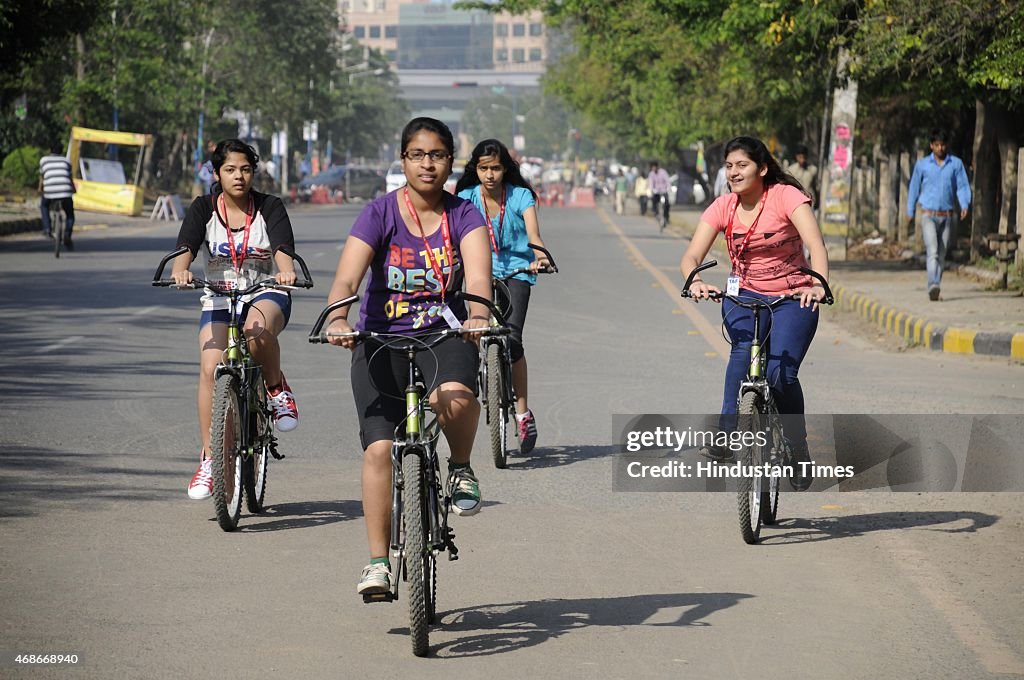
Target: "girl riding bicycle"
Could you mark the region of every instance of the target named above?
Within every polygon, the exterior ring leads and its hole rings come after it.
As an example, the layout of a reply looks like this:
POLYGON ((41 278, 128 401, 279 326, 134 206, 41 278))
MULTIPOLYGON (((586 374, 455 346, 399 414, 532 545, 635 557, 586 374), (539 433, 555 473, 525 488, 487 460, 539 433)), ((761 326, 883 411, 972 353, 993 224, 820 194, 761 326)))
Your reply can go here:
MULTIPOLYGON (((341 255, 328 302, 340 301, 354 294, 369 269, 369 276, 357 326, 358 330, 412 336, 457 326, 485 330, 489 325, 489 311, 479 303, 464 305, 452 299, 465 283, 466 292, 489 300, 491 295, 491 264, 484 218, 473 204, 446 193, 443 186, 451 173, 455 142, 447 125, 432 118, 415 118, 406 125, 401 137, 401 160, 408 184, 368 204, 354 223, 341 255)), ((392 479, 391 449, 396 430, 405 420, 406 365, 402 356, 384 351, 381 342, 369 341, 356 344, 352 338, 331 337, 331 343, 353 349, 351 377, 364 452, 362 478, 363 498, 371 562, 363 571, 356 592, 365 595, 389 591, 392 577, 388 560, 392 479)), ((417 357, 432 408, 442 426, 451 451, 452 504, 457 515, 474 515, 481 509, 480 485, 469 464, 480 411, 476 395, 478 349, 473 343, 450 337, 417 357)), ((347 306, 332 313, 327 331, 331 335, 351 332, 347 306)))
MULTIPOLYGON (((204 256, 205 278, 210 281, 225 282, 243 288, 271 276, 276 264, 277 274, 273 276, 278 284, 291 285, 296 279, 292 257, 281 251, 282 247, 295 251, 291 222, 280 198, 251 190, 259 158, 251 146, 237 139, 228 139, 218 143, 212 155, 215 183, 211 194, 195 198, 184 218, 177 241, 177 247, 185 246, 190 250, 174 259, 172 276, 179 286, 189 284, 193 278, 189 268, 201 248, 204 256)), ((294 397, 280 367, 280 349, 277 338, 287 325, 291 308, 290 295, 282 291, 270 290, 255 295, 246 306, 244 328, 254 358, 261 366, 277 428, 289 432, 298 425, 298 415, 294 397)), ((207 456, 210 446, 214 372, 228 343, 227 324, 230 318, 226 298, 208 294, 203 297, 199 328, 200 374, 197 399, 200 430, 203 443, 200 465, 188 486, 188 497, 195 499, 208 498, 212 493, 211 460, 207 456)))
MULTIPOLYGON (((549 264, 545 255, 537 256, 528 244, 545 245, 541 238, 536 206, 537 193, 522 175, 518 163, 511 156, 506 146, 496 139, 488 139, 477 144, 462 176, 456 186, 457 196, 470 200, 488 219, 488 235, 491 247, 493 277, 503 278, 513 271, 528 267, 535 273, 549 264)), ((532 287, 536 282, 536 274, 521 273, 506 282, 511 298, 512 311, 506 318, 511 329, 510 342, 513 387, 517 398, 516 409, 517 433, 522 454, 528 454, 533 450, 537 437, 536 421, 528 405, 527 393, 528 381, 527 364, 523 347, 523 331, 532 287)))
MULTIPOLYGON (((731 266, 727 294, 767 300, 793 294, 800 297, 780 303, 771 314, 765 311, 760 326, 771 338, 766 372, 781 414, 804 414, 804 398, 798 378, 798 370, 814 336, 818 321, 818 302, 824 298, 826 291, 798 268, 809 267, 828 279, 828 259, 824 241, 810 205, 811 200, 797 180, 785 173, 760 139, 740 136, 729 141, 724 150, 726 173, 732 193, 717 198, 704 212, 680 264, 684 278, 703 261, 719 233, 724 232, 731 266), (803 253, 809 251, 810 265, 803 253)), ((747 370, 753 331, 753 312, 725 299, 721 314, 733 345, 726 371, 720 427, 729 433, 736 428, 739 386, 747 370)), ((796 460, 809 460, 804 419, 795 417, 787 436, 796 460)), ((695 299, 708 299, 708 295, 721 289, 702 281, 698 275, 689 288, 695 299)), ((710 447, 703 452, 714 458, 727 459, 732 456, 727 448, 710 447)), ((811 480, 802 478, 791 480, 796 488, 806 488, 811 480)))

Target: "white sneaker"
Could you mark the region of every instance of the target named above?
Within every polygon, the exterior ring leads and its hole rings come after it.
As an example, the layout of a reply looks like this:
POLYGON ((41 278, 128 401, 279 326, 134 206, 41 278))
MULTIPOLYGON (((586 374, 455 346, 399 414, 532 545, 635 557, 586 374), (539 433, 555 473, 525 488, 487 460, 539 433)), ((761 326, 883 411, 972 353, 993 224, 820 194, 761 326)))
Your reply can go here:
POLYGON ((357 593, 363 595, 385 593, 389 591, 391 587, 391 572, 388 564, 382 563, 368 564, 363 570, 357 588, 357 593))
POLYGON ((298 424, 298 417, 296 401, 290 388, 282 373, 280 390, 275 394, 271 394, 268 390, 268 401, 271 408, 277 429, 282 432, 288 432, 294 430, 298 424))
POLYGON ((191 480, 188 486, 188 497, 195 500, 200 500, 208 498, 212 495, 213 488, 212 467, 212 460, 209 458, 204 458, 191 480))

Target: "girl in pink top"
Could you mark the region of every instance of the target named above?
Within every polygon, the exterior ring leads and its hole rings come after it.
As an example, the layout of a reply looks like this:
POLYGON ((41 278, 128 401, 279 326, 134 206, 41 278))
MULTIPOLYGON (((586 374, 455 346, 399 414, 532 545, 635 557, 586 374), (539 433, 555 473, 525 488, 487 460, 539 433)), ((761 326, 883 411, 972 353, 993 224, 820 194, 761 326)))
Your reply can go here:
MULTIPOLYGON (((781 414, 804 414, 804 400, 797 374, 817 327, 819 301, 825 297, 824 289, 798 268, 809 267, 828 279, 828 260, 823 238, 810 206, 811 200, 797 180, 783 171, 761 140, 750 137, 736 137, 725 146, 725 167, 731 193, 717 198, 705 211, 680 264, 684 278, 704 260, 719 233, 724 233, 733 276, 739 279, 739 296, 767 300, 790 294, 799 296, 776 306, 773 313, 764 312, 759 324, 763 334, 772 333, 766 371, 781 414), (810 262, 803 256, 806 247, 810 262)), ((720 427, 727 431, 735 430, 739 386, 746 372, 753 331, 753 312, 726 300, 723 304, 723 317, 732 345, 726 376, 720 427)), ((797 460, 809 460, 803 418, 794 418, 786 434, 797 460)), ((696 299, 708 299, 709 293, 721 291, 697 276, 689 288, 696 299)), ((709 448, 704 454, 717 458, 732 457, 728 449, 709 448)), ((795 488, 807 488, 810 479, 792 479, 795 488)))

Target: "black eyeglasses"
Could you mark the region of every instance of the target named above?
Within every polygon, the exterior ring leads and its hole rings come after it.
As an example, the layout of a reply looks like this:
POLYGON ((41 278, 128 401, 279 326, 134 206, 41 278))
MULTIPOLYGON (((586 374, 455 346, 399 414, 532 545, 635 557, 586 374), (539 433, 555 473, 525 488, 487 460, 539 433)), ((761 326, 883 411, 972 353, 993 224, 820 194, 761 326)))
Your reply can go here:
POLYGON ((452 157, 449 152, 441 150, 435 150, 428 152, 418 149, 414 149, 402 152, 401 156, 409 161, 418 163, 423 161, 425 157, 429 156, 432 161, 437 162, 442 162, 452 157))

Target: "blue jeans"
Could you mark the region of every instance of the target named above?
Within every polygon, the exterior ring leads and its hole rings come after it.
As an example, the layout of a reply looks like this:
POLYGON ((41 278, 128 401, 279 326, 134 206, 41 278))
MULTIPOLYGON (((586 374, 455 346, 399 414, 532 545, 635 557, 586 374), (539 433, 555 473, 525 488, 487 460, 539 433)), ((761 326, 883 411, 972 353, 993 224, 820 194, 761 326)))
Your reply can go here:
MULTIPOLYGON (((786 300, 770 311, 762 310, 760 314, 760 329, 761 342, 770 332, 770 347, 767 355, 766 374, 780 414, 802 415, 804 411, 804 398, 798 378, 798 371, 816 331, 819 313, 809 307, 801 308, 799 300, 786 300)), ((746 376, 750 358, 750 349, 753 338, 753 312, 724 299, 722 312, 724 321, 732 343, 732 347, 726 371, 720 426, 723 431, 732 432, 736 427, 740 384, 746 376)), ((803 418, 786 419, 786 434, 791 443, 803 443, 806 439, 806 428, 803 418)), ((770 301, 776 297, 741 289, 740 296, 770 301)))
POLYGON ((953 218, 923 214, 921 220, 922 236, 926 249, 926 266, 928 291, 940 286, 945 256, 952 236, 953 218))
POLYGON ((50 204, 56 202, 60 204, 66 216, 65 223, 65 239, 70 239, 75 219, 73 203, 73 197, 52 199, 42 198, 40 204, 42 226, 43 232, 48 234, 52 233, 52 226, 50 216, 50 204))

